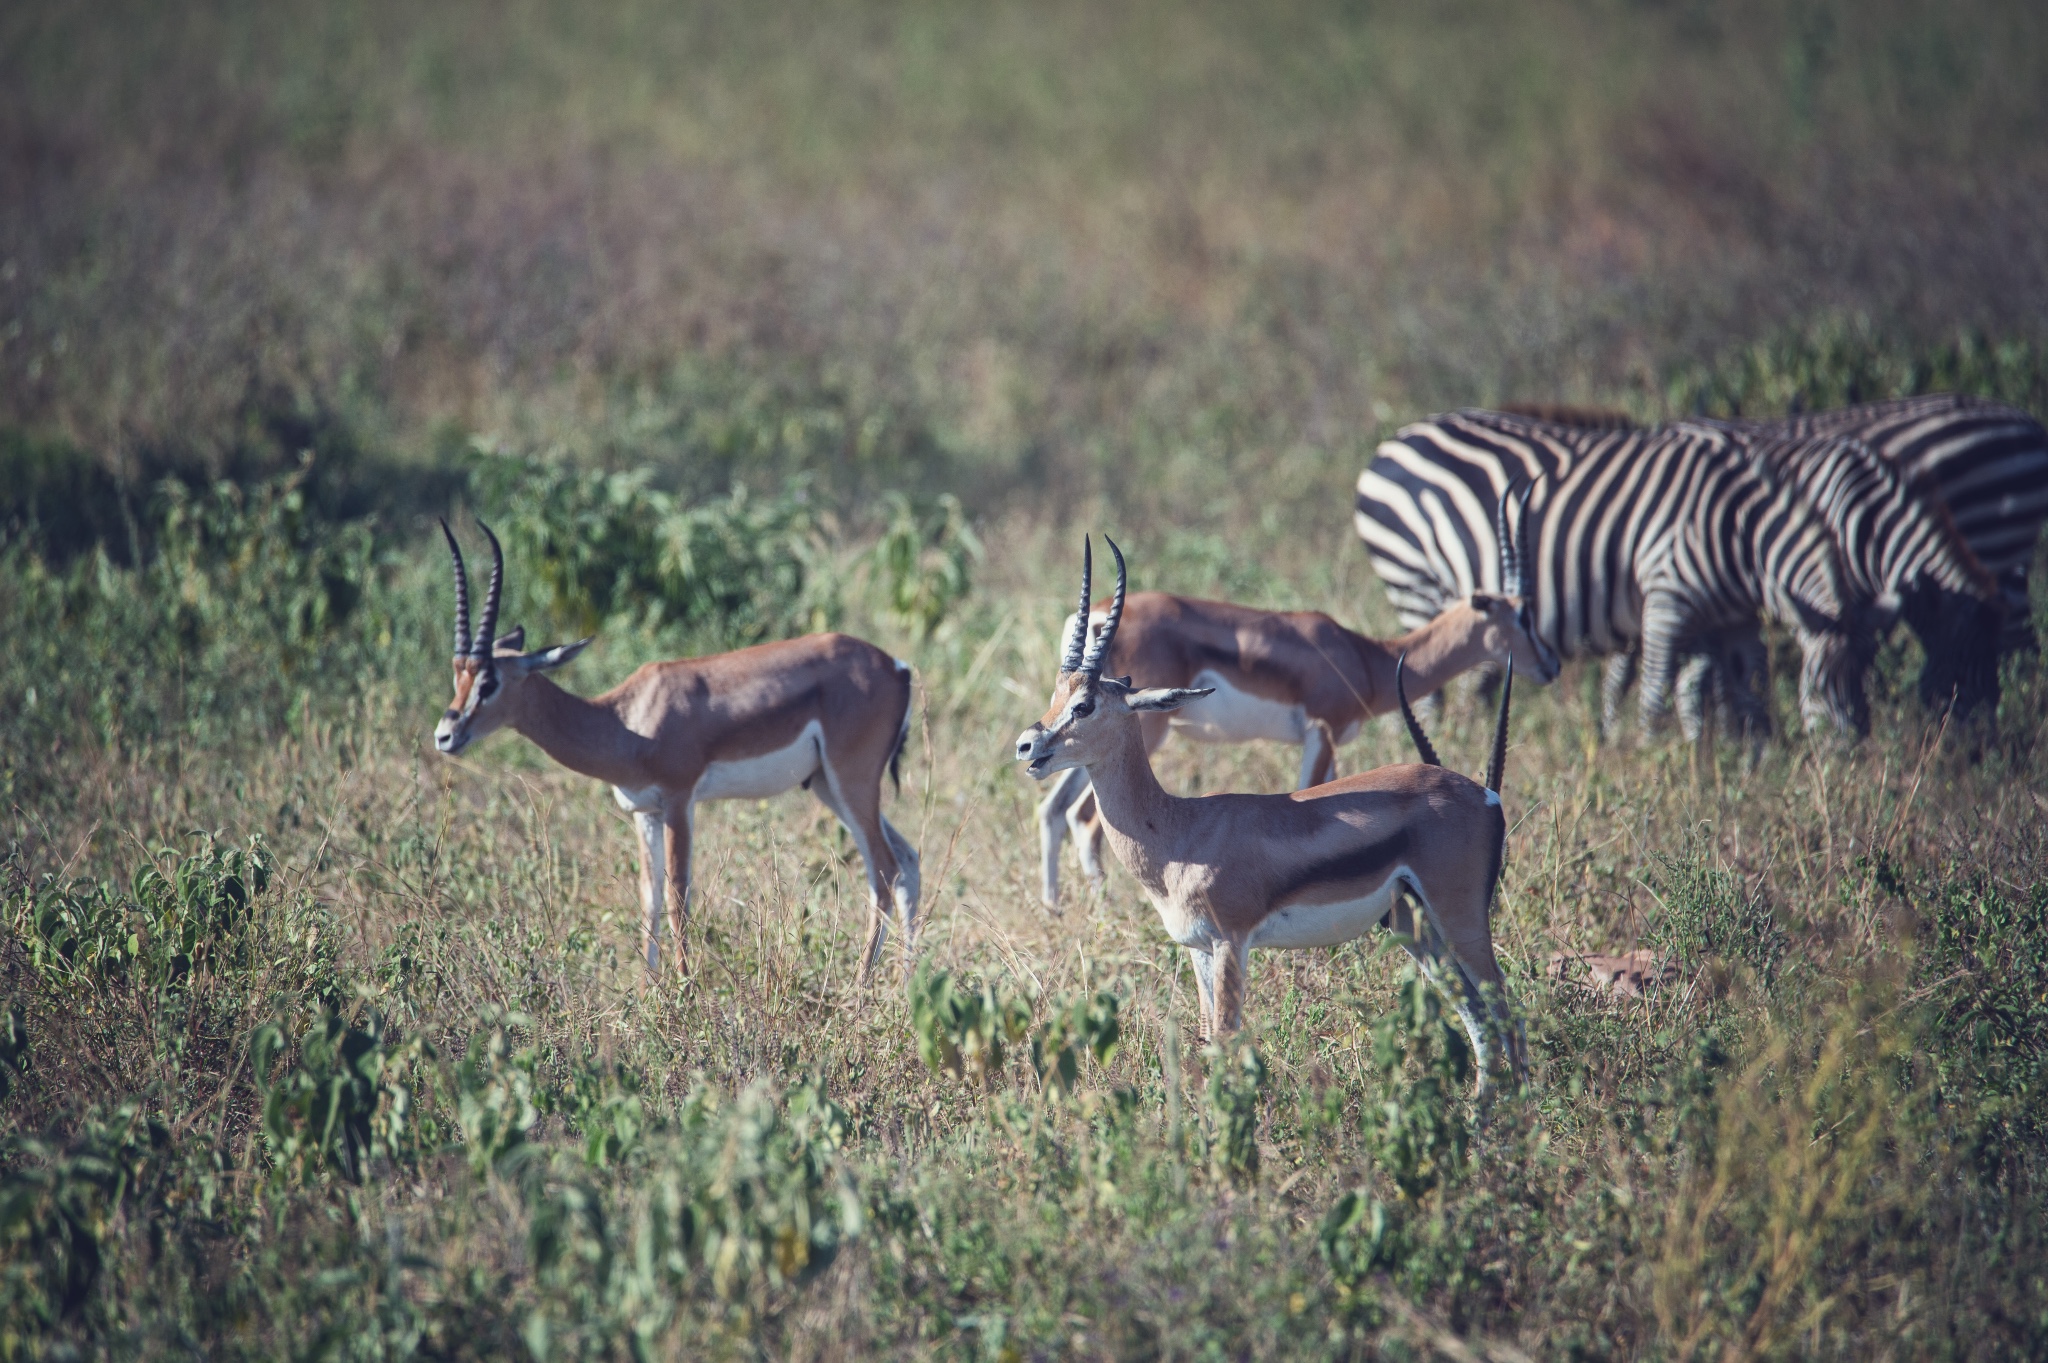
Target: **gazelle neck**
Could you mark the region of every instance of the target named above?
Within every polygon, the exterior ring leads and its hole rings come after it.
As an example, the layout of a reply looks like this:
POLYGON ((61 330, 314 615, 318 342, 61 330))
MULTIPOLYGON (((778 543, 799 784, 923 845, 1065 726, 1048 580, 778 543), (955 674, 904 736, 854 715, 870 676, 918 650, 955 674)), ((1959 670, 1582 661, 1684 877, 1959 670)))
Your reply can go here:
POLYGON ((1455 677, 1492 658, 1484 643, 1485 617, 1463 602, 1455 604, 1417 629, 1395 639, 1374 644, 1383 651, 1387 675, 1384 693, 1392 694, 1392 665, 1405 654, 1404 684, 1411 701, 1434 693, 1455 677))
POLYGON ((1158 782, 1145 749, 1138 724, 1129 725, 1112 753, 1086 765, 1106 826, 1113 832, 1122 832, 1128 837, 1145 828, 1147 823, 1158 824, 1156 816, 1174 799, 1158 782))
POLYGON ((612 706, 568 692, 542 675, 530 675, 520 681, 507 725, 540 747, 552 760, 577 773, 616 784, 639 784, 642 774, 637 756, 644 739, 628 730, 612 706))

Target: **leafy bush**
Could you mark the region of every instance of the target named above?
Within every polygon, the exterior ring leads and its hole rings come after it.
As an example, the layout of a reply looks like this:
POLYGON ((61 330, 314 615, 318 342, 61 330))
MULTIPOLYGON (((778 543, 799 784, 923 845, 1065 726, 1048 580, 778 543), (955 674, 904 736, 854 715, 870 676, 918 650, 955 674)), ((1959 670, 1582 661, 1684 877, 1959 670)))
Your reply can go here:
POLYGON ((1099 991, 1092 995, 1080 995, 1056 1003, 1047 1019, 1032 1036, 1031 1050, 1033 1067, 1047 1092, 1070 1094, 1078 1082, 1081 1058, 1091 1054, 1098 1065, 1108 1066, 1120 1045, 1119 1000, 1112 992, 1099 991))
POLYGON ((1790 411, 1818 410, 1925 392, 1953 391, 2004 400, 2038 412, 2048 405, 2048 346, 2025 340, 1992 341, 1967 330, 1940 344, 1923 347, 1891 338, 1864 316, 1825 316, 1729 352, 1710 363, 1680 366, 1666 382, 1665 409, 1675 414, 1726 417, 1775 415, 1790 411))
POLYGON ((164 1127, 133 1102, 120 1105, 109 1116, 87 1119, 73 1140, 60 1146, 40 1139, 20 1138, 10 1142, 0 1168, 0 1270, 0 1346, 11 1357, 40 1332, 81 1311, 99 1278, 114 1222, 168 1138, 164 1127))
POLYGON ((1367 1108, 1366 1133, 1375 1160, 1408 1201, 1416 1202, 1462 1175, 1472 1135, 1463 1097, 1472 1077, 1473 1059, 1463 1030, 1447 1016, 1439 991, 1410 964, 1397 985, 1395 1009, 1375 1023, 1373 1053, 1380 1079, 1378 1101, 1367 1108))
POLYGON ((723 500, 691 505, 651 486, 650 470, 610 473, 484 450, 472 461, 471 494, 500 534, 508 557, 508 619, 517 618, 519 605, 578 633, 594 633, 609 624, 679 633, 729 646, 831 627, 841 610, 823 536, 800 484, 773 498, 755 498, 740 484, 723 500))
POLYGON ((277 1169, 307 1183, 329 1167, 351 1182, 360 1182, 370 1159, 410 1157, 417 1148, 412 1126, 412 1094, 406 1082, 430 1051, 418 1037, 395 1046, 388 1043, 381 1020, 373 1014, 363 1027, 355 1027, 328 1011, 293 1040, 275 1023, 259 1028, 250 1041, 250 1065, 262 1097, 262 1123, 270 1158, 277 1169), (291 1051, 291 1063, 274 1079, 270 1074, 280 1055, 291 1051))
POLYGON ((911 498, 899 492, 889 492, 881 499, 888 510, 888 525, 870 553, 870 562, 881 583, 885 613, 921 640, 929 637, 955 605, 971 592, 973 566, 982 556, 982 546, 968 522, 958 497, 943 493, 929 510, 921 512, 911 498))
POLYGON ((528 1137, 540 1114, 536 1102, 536 1054, 530 1045, 514 1050, 507 1034, 514 1029, 531 1033, 532 1019, 521 1013, 509 1012, 485 1019, 489 1032, 473 1037, 456 1074, 458 1120, 472 1169, 480 1175, 495 1169, 509 1169, 525 1154, 528 1137))
POLYGON ((264 891, 273 872, 273 860, 259 837, 243 848, 221 845, 217 835, 200 834, 196 851, 175 858, 168 873, 155 861, 145 863, 135 874, 125 897, 103 881, 44 878, 34 885, 18 873, 7 899, 9 917, 28 950, 30 962, 47 980, 80 988, 133 975, 143 986, 164 987, 185 979, 200 963, 227 964, 243 942, 241 933, 253 896, 264 891))
POLYGON ((1247 1179, 1257 1175, 1260 1163, 1257 1135, 1261 1103, 1268 1076, 1264 1062, 1250 1042, 1239 1041, 1226 1045, 1212 1045, 1203 1052, 1208 1065, 1207 1106, 1211 1127, 1210 1154, 1212 1168, 1220 1180, 1247 1179))
POLYGON ((911 985, 912 1024, 921 1058, 932 1073, 947 1072, 985 1088, 992 1087, 1003 1071, 1007 1047, 1023 1039, 1030 1024, 1030 1007, 1022 1000, 1002 992, 994 982, 983 982, 977 989, 955 981, 946 971, 920 972, 911 985))

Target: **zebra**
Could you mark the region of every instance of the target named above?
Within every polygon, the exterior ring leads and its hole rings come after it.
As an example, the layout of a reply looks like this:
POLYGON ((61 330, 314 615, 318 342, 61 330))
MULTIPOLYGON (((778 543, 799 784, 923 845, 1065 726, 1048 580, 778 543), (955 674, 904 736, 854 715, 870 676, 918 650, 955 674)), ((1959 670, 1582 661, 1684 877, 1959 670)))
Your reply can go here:
POLYGON ((1927 660, 1918 682, 1922 701, 1937 709, 1953 696, 1961 713, 1980 699, 1996 700, 1996 654, 2035 648, 2027 583, 2041 526, 2048 518, 2048 430, 2027 412, 2005 403, 1964 395, 1939 392, 1769 420, 1739 420, 1714 423, 1736 431, 1796 443, 1818 436, 1853 436, 1895 470, 1908 488, 1945 508, 1957 537, 1995 581, 2002 601, 2002 626, 1990 657, 1980 632, 1994 627, 1990 613, 1975 605, 1958 612, 1952 585, 1927 579, 1906 585, 1897 597, 1898 612, 1923 643, 1927 660))
POLYGON ((1753 623, 1760 608, 1793 629, 1803 654, 1799 704, 1806 726, 1862 734, 1868 723, 1852 617, 1852 597, 1827 525, 1814 514, 1793 481, 1760 476, 1748 444, 1737 432, 1702 423, 1679 423, 1653 430, 1565 425, 1517 415, 1468 410, 1409 425, 1383 444, 1358 481, 1355 524, 1402 620, 1411 629, 1465 592, 1499 589, 1487 579, 1498 559, 1492 523, 1501 489, 1520 479, 1534 483, 1522 535, 1539 635, 1561 656, 1641 653, 1640 715, 1647 734, 1669 713, 1676 668, 1685 656, 1753 623))

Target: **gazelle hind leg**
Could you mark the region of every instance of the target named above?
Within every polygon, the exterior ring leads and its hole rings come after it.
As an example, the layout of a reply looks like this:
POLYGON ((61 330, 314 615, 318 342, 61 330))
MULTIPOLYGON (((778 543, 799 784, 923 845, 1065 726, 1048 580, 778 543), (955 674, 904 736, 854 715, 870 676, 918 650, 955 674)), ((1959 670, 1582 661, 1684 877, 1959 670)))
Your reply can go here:
POLYGON ((894 890, 895 904, 900 927, 904 937, 907 970, 918 924, 917 914, 921 898, 921 861, 918 850, 883 816, 880 821, 884 837, 888 840, 899 866, 894 890))
POLYGON ((863 861, 868 884, 870 908, 869 933, 862 955, 858 978, 864 984, 871 975, 886 942, 889 914, 886 906, 894 904, 902 873, 891 839, 885 834, 880 809, 879 771, 873 787, 850 791, 843 785, 829 760, 821 763, 821 776, 811 780, 812 789, 848 830, 863 861))

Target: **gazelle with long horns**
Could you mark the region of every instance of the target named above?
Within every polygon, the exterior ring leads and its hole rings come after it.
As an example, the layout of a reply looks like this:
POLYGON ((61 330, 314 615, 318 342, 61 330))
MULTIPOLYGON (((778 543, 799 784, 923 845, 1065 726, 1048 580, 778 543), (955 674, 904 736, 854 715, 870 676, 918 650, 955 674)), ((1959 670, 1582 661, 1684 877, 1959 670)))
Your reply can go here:
POLYGON ((880 956, 893 907, 910 953, 920 892, 918 852, 881 814, 881 778, 893 777, 908 731, 912 692, 909 666, 866 642, 841 634, 818 634, 707 657, 645 664, 614 689, 597 697, 574 696, 542 675, 572 660, 591 640, 525 652, 523 628, 494 639, 505 563, 498 539, 479 521, 494 558, 481 625, 471 634, 466 570, 456 538, 442 521, 454 565, 456 591, 455 696, 434 731, 437 750, 452 757, 501 726, 514 729, 568 769, 609 783, 620 806, 632 815, 639 835, 644 955, 649 972, 657 970, 664 909, 683 963, 694 807, 705 800, 766 798, 801 785, 811 790, 848 830, 866 866, 872 914, 860 974, 865 981, 880 956))
MULTIPOLYGON (((1404 636, 1382 641, 1346 629, 1324 613, 1268 611, 1157 592, 1131 594, 1102 659, 1103 671, 1129 677, 1135 687, 1200 690, 1208 694, 1171 712, 1145 713, 1139 725, 1148 756, 1175 733, 1204 744, 1268 740, 1302 745, 1298 789, 1321 785, 1337 776, 1336 749, 1354 739, 1367 720, 1394 710, 1396 662, 1405 656, 1409 695, 1425 698, 1462 673, 1484 665, 1513 665, 1543 684, 1555 679, 1561 663, 1537 634, 1523 590, 1516 526, 1529 493, 1524 487, 1513 524, 1507 510, 1514 493, 1500 499, 1496 537, 1501 559, 1501 594, 1475 593, 1404 636)), ((1062 777, 1039 806, 1043 900, 1056 910, 1061 845, 1071 831, 1085 876, 1098 887, 1103 879, 1101 824, 1085 772, 1076 767, 1062 777)), ((1090 640, 1101 638, 1108 621, 1106 603, 1084 603, 1066 625, 1070 635, 1085 614, 1090 640)))
MULTIPOLYGON (((1433 763, 1384 767, 1289 794, 1218 794, 1187 799, 1166 793, 1152 771, 1143 733, 1144 717, 1170 713, 1210 694, 1208 688, 1139 688, 1103 672, 1125 608, 1126 571, 1122 554, 1111 540, 1119 577, 1102 630, 1088 643, 1079 629, 1070 630, 1050 706, 1016 741, 1015 756, 1035 779, 1079 769, 1092 780, 1111 850, 1146 890, 1171 938, 1188 950, 1200 994, 1203 1034, 1212 1038, 1241 1026, 1249 949, 1330 946, 1356 938, 1383 922, 1410 928, 1404 944, 1453 999, 1479 1057, 1481 1095, 1490 1090, 1496 1032, 1517 1077, 1524 1072, 1524 1049, 1491 942, 1490 909, 1504 854, 1506 827, 1499 794, 1513 672, 1510 660, 1486 786, 1433 763), (1420 906, 1411 921, 1403 897, 1420 906)), ((1089 606, 1090 555, 1084 544, 1081 610, 1089 606)))

